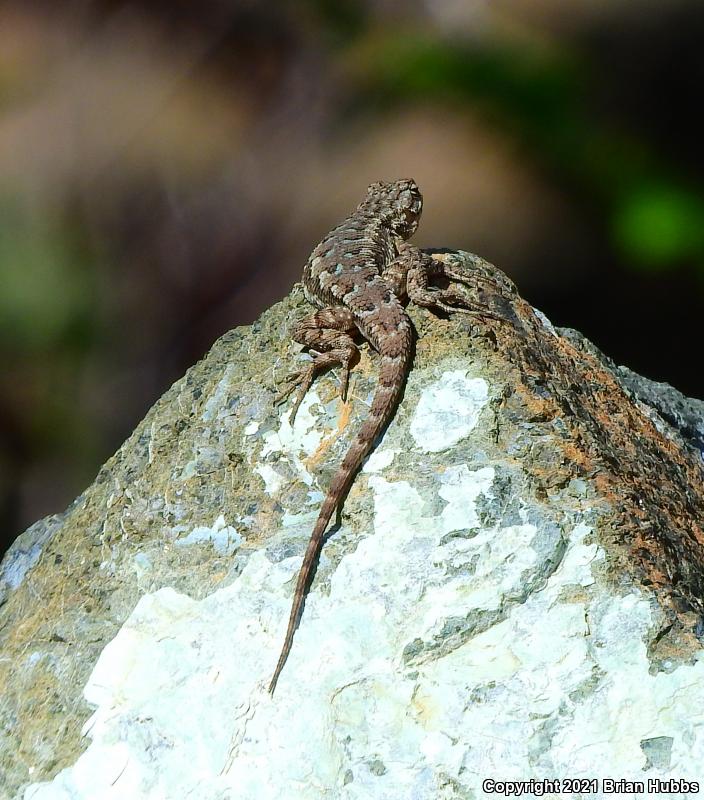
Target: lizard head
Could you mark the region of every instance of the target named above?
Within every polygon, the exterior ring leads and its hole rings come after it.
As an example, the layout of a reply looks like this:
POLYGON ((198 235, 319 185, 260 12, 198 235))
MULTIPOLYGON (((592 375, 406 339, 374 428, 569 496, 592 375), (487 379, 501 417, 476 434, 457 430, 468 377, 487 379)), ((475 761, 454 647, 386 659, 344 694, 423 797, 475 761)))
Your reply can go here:
POLYGON ((405 240, 411 237, 415 232, 418 226, 422 210, 422 196, 416 182, 412 179, 402 179, 392 182, 375 182, 368 187, 367 196, 362 204, 380 218, 390 227, 394 234, 405 240))

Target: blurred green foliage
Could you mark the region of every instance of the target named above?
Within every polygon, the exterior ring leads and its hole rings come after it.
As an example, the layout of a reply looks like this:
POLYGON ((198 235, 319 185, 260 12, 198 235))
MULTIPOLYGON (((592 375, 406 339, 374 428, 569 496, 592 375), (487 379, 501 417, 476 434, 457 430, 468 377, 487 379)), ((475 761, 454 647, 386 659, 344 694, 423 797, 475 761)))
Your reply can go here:
POLYGON ((0 199, 0 354, 3 364, 0 433, 14 442, 14 459, 19 465, 39 454, 58 453, 70 447, 76 462, 82 466, 82 458, 94 458, 97 432, 85 425, 85 419, 77 410, 76 388, 80 385, 85 353, 94 346, 97 327, 97 311, 93 289, 95 270, 81 242, 80 230, 65 219, 33 209, 32 214, 9 197, 0 199))
POLYGON ((656 156, 645 138, 619 128, 590 107, 592 73, 590 65, 573 52, 546 46, 508 45, 495 41, 477 44, 409 33, 393 34, 368 39, 354 58, 364 82, 363 102, 379 111, 410 101, 428 101, 478 109, 492 123, 519 141, 527 156, 550 171, 552 178, 586 201, 599 204, 615 247, 621 251, 625 261, 635 267, 662 270, 690 261, 704 272, 704 203, 701 186, 692 185, 672 167, 656 156))
POLYGON ((58 347, 81 348, 89 345, 91 339, 93 270, 88 268, 86 254, 79 246, 77 233, 65 221, 27 213, 10 199, 0 200, 0 338, 3 348, 11 349, 14 356, 34 355, 58 347))
POLYGON ((646 268, 661 269, 693 257, 700 268, 704 267, 704 204, 699 195, 684 189, 673 182, 649 185, 644 181, 626 196, 614 215, 613 228, 616 242, 630 257, 634 263, 646 268))
POLYGON ((307 0, 306 4, 316 18, 316 27, 323 30, 333 39, 339 43, 353 39, 365 30, 369 22, 369 16, 362 4, 353 0, 307 0))

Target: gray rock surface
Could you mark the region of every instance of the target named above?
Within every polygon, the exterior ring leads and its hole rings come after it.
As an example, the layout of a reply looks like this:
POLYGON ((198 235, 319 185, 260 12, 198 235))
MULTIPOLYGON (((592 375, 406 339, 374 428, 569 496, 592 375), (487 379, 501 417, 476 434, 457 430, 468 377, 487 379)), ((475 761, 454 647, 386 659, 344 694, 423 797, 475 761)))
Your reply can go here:
POLYGON ((466 268, 482 271, 496 286, 482 298, 507 318, 502 324, 411 310, 419 336, 415 365, 396 417, 358 477, 323 554, 291 653, 273 699, 265 692, 284 634, 296 573, 325 488, 370 402, 376 375, 375 355, 366 353, 355 372, 349 405, 340 404, 334 373, 319 379, 291 428, 288 405, 274 406, 276 386, 298 358, 287 332, 308 309, 298 288, 249 327, 231 331, 161 399, 88 488, 65 513, 37 523, 18 539, 0 567, 0 798, 51 798, 466 798, 480 796, 484 779, 596 778, 704 780, 704 669, 700 633, 704 504, 701 459, 695 445, 702 407, 662 388, 653 400, 643 379, 613 365, 576 332, 558 330, 521 300, 504 275, 474 256, 459 254, 466 268))

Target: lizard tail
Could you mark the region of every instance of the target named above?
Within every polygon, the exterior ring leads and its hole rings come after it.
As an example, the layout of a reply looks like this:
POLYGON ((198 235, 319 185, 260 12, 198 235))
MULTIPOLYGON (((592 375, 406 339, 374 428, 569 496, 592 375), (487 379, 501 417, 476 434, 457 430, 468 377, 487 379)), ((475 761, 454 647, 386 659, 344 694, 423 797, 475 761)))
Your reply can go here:
POLYGON ((298 577, 284 643, 268 691, 273 694, 279 677, 290 652, 295 631, 299 623, 304 601, 322 545, 324 533, 333 514, 342 501, 364 459, 372 449, 375 442, 390 420, 398 403, 404 387, 412 352, 412 333, 410 327, 399 330, 399 341, 395 341, 393 348, 379 347, 382 361, 379 378, 379 384, 374 396, 368 417, 361 427, 332 481, 325 498, 305 553, 298 577))

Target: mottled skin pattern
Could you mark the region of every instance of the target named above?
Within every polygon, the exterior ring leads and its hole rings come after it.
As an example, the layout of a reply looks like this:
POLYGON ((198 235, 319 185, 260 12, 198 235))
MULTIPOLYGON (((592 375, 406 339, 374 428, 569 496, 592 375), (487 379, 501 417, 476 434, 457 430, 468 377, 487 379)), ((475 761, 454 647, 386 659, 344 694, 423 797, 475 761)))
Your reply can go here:
POLYGON ((342 366, 341 397, 346 398, 350 367, 359 359, 355 336, 362 335, 380 355, 379 382, 368 414, 330 484, 304 556, 297 582, 285 640, 269 689, 272 694, 289 653, 326 528, 334 512, 341 504, 360 466, 394 413, 411 367, 414 331, 404 306, 410 300, 419 305, 494 317, 490 312, 473 304, 465 295, 450 289, 429 289, 429 278, 440 275, 466 283, 472 283, 469 275, 457 272, 405 242, 417 229, 422 209, 422 196, 414 180, 406 179, 390 183, 378 182, 370 185, 365 198, 343 223, 331 231, 313 251, 303 272, 303 285, 306 299, 319 310, 298 323, 293 338, 314 351, 314 360, 309 367, 290 377, 285 397, 298 386, 299 390, 291 416, 291 425, 304 396, 318 373, 336 365, 342 366))

